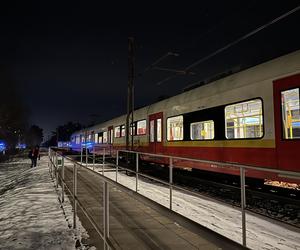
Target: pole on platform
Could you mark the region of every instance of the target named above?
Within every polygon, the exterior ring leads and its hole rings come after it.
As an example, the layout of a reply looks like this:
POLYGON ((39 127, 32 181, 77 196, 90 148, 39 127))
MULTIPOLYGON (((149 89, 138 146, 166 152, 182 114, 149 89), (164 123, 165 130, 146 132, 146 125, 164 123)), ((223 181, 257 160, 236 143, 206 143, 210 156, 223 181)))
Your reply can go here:
MULTIPOLYGON (((130 117, 131 119, 131 123, 133 123, 133 116, 134 104, 133 102, 134 98, 133 94, 134 88, 134 38, 129 36, 128 41, 128 71, 127 100, 127 106, 126 127, 125 129, 126 133, 126 149, 129 150, 129 144, 130 124, 130 117)), ((132 151, 133 149, 133 134, 132 132, 131 149, 132 151)))
POLYGON ((169 159, 169 185, 170 197, 169 201, 170 199, 170 203, 169 205, 171 211, 172 209, 172 193, 173 187, 172 189, 173 179, 173 160, 171 156, 169 159))
POLYGON ((246 206, 246 201, 245 184, 245 170, 244 168, 240 168, 240 174, 241 192, 241 202, 242 220, 242 228, 243 246, 247 247, 246 246, 246 216, 245 212, 246 206))

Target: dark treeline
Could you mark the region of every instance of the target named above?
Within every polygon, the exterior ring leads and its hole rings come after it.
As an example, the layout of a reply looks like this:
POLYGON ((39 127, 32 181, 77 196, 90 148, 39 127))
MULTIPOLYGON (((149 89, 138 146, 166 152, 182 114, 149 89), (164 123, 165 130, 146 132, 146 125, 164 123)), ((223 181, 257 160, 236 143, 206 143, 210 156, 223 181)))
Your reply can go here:
POLYGON ((84 126, 79 123, 75 122, 69 122, 65 124, 57 127, 55 132, 54 130, 49 140, 44 143, 44 146, 57 146, 57 141, 69 141, 71 136, 74 132, 84 128, 84 126))
POLYGON ((7 145, 9 151, 13 151, 18 143, 26 143, 27 147, 32 147, 36 145, 40 145, 43 139, 43 130, 35 125, 29 126, 28 121, 29 113, 24 104, 22 100, 18 94, 15 82, 12 79, 9 71, 7 67, 0 65, 0 140, 4 140, 7 145))
POLYGON ((1 64, 0 67, 0 121, 0 139, 4 140, 7 144, 9 148, 13 148, 17 144, 20 139, 24 139, 24 135, 26 130, 28 126, 27 118, 28 116, 23 104, 16 90, 15 83, 11 78, 7 68, 1 64))

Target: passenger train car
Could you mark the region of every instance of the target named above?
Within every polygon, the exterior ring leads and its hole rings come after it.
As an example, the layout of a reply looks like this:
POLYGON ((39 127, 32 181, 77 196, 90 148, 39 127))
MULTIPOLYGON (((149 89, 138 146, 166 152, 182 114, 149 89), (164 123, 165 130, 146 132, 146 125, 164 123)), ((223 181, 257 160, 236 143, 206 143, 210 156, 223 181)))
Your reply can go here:
MULTIPOLYGON (((138 151, 222 162, 228 162, 283 170, 300 171, 300 112, 299 104, 300 82, 300 50, 295 52, 226 77, 134 111, 134 122, 131 126, 134 136, 134 150, 138 151)), ((82 142, 86 145, 94 145, 98 148, 109 146, 113 149, 125 149, 125 130, 126 116, 124 115, 75 133, 71 136, 72 148, 79 150, 82 142)), ((210 171, 238 175, 239 171, 229 168, 219 168, 212 164, 189 163, 185 162, 181 165, 210 171)), ((248 176, 262 179, 270 176, 265 173, 251 171, 246 173, 248 176)), ((279 175, 273 174, 272 179, 282 179, 279 175)))

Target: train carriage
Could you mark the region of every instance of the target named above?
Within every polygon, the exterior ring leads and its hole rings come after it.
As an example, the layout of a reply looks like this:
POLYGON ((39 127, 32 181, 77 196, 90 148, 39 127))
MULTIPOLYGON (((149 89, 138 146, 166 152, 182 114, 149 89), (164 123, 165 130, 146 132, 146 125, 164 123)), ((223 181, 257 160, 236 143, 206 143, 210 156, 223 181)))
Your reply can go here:
MULTIPOLYGON (((183 93, 134 111, 134 122, 129 130, 134 134, 133 139, 134 150, 138 151, 221 162, 225 165, 229 162, 261 167, 295 171, 300 171, 300 113, 299 103, 300 73, 300 50, 290 54, 256 66, 183 93)), ((80 143, 90 142, 96 148, 125 149, 125 130, 126 116, 124 115, 71 135, 74 149, 81 147, 80 143)), ((238 171, 228 168, 217 167, 213 164, 205 164, 183 161, 178 165, 216 172, 238 175, 238 171)), ((261 172, 251 171, 246 173, 248 177, 263 179, 271 176, 261 172)), ((272 179, 284 179, 273 174, 272 179)))

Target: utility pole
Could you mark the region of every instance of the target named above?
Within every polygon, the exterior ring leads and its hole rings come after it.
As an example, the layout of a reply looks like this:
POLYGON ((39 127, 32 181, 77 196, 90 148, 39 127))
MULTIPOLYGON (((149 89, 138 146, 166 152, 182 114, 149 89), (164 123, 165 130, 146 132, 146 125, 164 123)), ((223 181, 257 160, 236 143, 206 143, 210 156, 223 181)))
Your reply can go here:
POLYGON ((133 150, 133 134, 132 132, 131 141, 131 147, 129 147, 130 126, 133 122, 134 101, 134 38, 129 36, 128 41, 128 81, 127 102, 127 112, 126 123, 126 127, 125 132, 126 130, 126 149, 129 150, 133 150))

